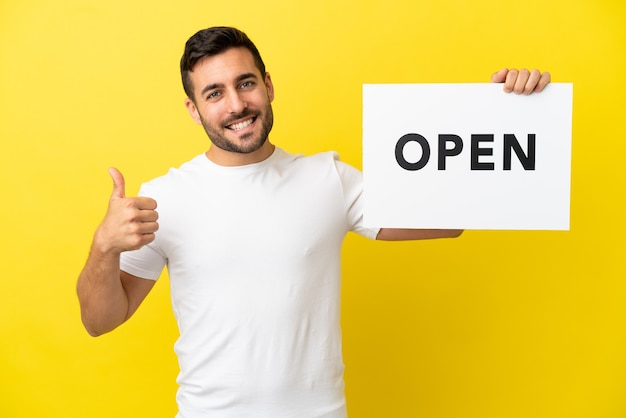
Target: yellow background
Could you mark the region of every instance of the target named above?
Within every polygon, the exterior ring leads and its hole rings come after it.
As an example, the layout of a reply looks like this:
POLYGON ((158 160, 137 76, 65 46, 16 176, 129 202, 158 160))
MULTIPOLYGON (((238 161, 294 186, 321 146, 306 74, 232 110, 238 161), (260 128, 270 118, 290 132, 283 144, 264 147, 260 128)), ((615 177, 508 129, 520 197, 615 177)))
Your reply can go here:
POLYGON ((0 220, 2 271, 0 278, 0 417, 174 417, 177 365, 172 346, 177 334, 169 304, 168 279, 161 280, 134 318, 115 332, 93 340, 82 330, 74 286, 88 252, 92 234, 104 213, 112 185, 106 168, 116 165, 126 176, 129 195, 143 182, 207 149, 209 139, 186 115, 177 66, 185 40, 198 29, 213 25, 235 25, 246 31, 261 50, 276 88, 274 142, 290 151, 308 154, 334 148, 346 162, 361 166, 361 84, 391 82, 484 82, 500 67, 529 66, 551 71, 555 81, 574 82, 574 102, 571 220, 570 232, 468 231, 458 240, 408 243, 376 243, 350 235, 344 247, 343 321, 348 405, 351 417, 509 417, 626 417, 626 269, 624 265, 624 203, 626 7, 622 0, 574 0, 509 2, 485 0, 392 1, 269 1, 1 0, 0 5, 0 220))

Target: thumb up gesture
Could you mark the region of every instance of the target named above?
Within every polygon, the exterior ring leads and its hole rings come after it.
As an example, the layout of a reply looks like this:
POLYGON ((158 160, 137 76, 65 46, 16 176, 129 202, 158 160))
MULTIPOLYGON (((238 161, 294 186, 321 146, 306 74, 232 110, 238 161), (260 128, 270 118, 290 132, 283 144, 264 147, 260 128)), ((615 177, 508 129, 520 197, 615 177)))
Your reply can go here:
POLYGON ((107 212, 96 232, 94 243, 104 252, 120 253, 126 251, 138 249, 154 240, 155 233, 158 229, 158 214, 155 209, 157 205, 155 200, 147 197, 126 197, 125 190, 125 183, 123 175, 116 168, 110 168, 109 173, 113 181, 113 189, 110 199, 107 212))

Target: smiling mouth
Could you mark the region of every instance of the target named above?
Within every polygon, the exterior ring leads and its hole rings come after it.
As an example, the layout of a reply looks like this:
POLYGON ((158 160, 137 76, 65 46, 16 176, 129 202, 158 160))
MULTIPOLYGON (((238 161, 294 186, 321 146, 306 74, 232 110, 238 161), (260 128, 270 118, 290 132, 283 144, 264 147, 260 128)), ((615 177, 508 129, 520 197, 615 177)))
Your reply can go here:
POLYGON ((256 119, 256 117, 252 117, 252 118, 236 123, 229 125, 225 127, 230 130, 237 131, 244 129, 253 123, 256 119))

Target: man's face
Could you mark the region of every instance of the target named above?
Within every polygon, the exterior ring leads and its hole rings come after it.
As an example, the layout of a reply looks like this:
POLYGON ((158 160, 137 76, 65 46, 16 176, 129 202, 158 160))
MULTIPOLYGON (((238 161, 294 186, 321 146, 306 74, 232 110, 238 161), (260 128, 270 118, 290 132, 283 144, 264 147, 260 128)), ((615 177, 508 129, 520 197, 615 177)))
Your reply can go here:
POLYGON ((232 48, 220 54, 200 60, 194 67, 190 75, 194 90, 194 101, 187 99, 186 104, 193 119, 203 126, 211 141, 218 150, 212 152, 223 153, 254 154, 264 146, 273 124, 273 115, 271 104, 273 97, 273 88, 269 74, 262 75, 255 65, 251 52, 244 48, 232 48))

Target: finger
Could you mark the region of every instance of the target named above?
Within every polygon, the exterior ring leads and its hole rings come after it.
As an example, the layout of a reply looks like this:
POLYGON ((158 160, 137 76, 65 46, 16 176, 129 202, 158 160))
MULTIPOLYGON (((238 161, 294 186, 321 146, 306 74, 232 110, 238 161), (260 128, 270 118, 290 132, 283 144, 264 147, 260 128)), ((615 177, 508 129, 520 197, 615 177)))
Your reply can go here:
POLYGON ((508 71, 507 67, 492 74, 491 81, 493 83, 502 83, 505 81, 508 71))
POLYGON ((514 93, 518 94, 522 94, 525 91, 526 85, 528 81, 530 76, 530 73, 525 67, 518 72, 518 75, 513 88, 514 93))
POLYGON ((512 92, 514 88, 516 80, 517 80, 518 72, 516 69, 512 69, 508 71, 504 84, 503 90, 508 93, 512 92))
POLYGON ((113 191, 111 197, 114 198, 125 198, 125 181, 123 176, 120 171, 115 168, 111 167, 108 171, 113 181, 113 191))
POLYGON ((141 222, 143 223, 139 223, 137 228, 137 232, 142 235, 151 234, 155 233, 159 228, 159 226, 157 222, 141 222))
POLYGON ((142 238, 142 246, 150 243, 155 240, 155 236, 156 237, 154 233, 145 233, 147 234, 143 234, 141 238, 142 238))
POLYGON ((549 72, 546 72, 542 73, 539 81, 536 86, 534 90, 536 92, 541 92, 551 81, 551 76, 549 72))
POLYGON ((128 241, 123 251, 137 250, 146 245, 150 243, 155 239, 156 235, 153 233, 147 233, 143 234, 134 235, 133 238, 128 241))
POLYGON ((141 210, 149 210, 154 211, 157 207, 157 202, 153 199, 149 197, 147 197, 141 196, 143 197, 138 197, 131 199, 134 200, 134 207, 141 210))
POLYGON ((532 93, 535 89, 536 88, 541 77, 541 74, 539 70, 536 69, 531 72, 525 87, 523 93, 527 95, 532 93))
POLYGON ((155 222, 157 221, 159 217, 158 213, 154 210, 139 210, 136 215, 134 219, 135 219, 140 222, 155 222))

